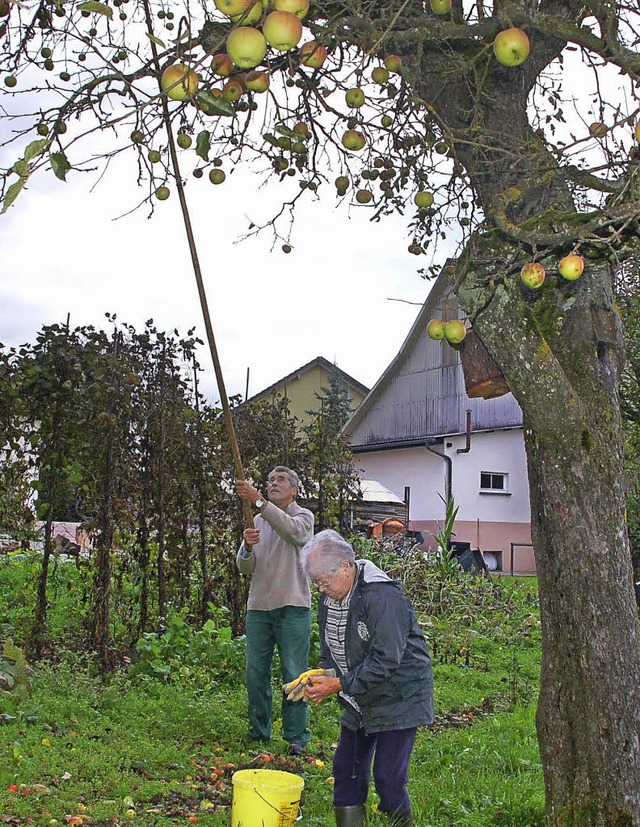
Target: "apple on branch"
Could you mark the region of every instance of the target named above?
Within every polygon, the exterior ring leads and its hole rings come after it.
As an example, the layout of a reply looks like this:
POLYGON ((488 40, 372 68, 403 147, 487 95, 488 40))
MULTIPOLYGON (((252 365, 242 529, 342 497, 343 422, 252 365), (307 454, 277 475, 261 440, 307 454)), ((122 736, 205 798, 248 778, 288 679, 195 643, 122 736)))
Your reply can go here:
POLYGON ((516 27, 512 27, 500 32, 496 37, 493 44, 493 49, 496 59, 502 64, 509 67, 517 66, 523 63, 528 56, 530 49, 530 44, 529 39, 525 32, 521 29, 516 27))
POLYGON ((242 68, 254 69, 264 58, 267 51, 267 42, 262 33, 253 27, 240 26, 232 30, 227 39, 227 54, 236 65, 242 68))
POLYGON ((584 260, 582 256, 575 254, 569 254, 561 259, 558 266, 558 271, 563 278, 569 281, 575 281, 582 275, 584 268, 584 260))
POLYGON ((304 43, 300 48, 300 59, 302 64, 310 68, 315 69, 321 68, 327 57, 327 48, 315 40, 304 43))
POLYGON ((351 151, 359 151, 365 146, 366 140, 364 136, 361 132, 352 129, 345 132, 342 138, 342 143, 345 148, 351 151))
POLYGON ((231 18, 241 16, 248 11, 252 4, 252 0, 214 0, 214 4, 219 11, 231 18))
POLYGON ((467 332, 465 323, 461 320, 455 319, 444 322, 444 335, 448 342, 452 344, 460 344, 464 339, 467 332))
POLYGON ((285 11, 294 14, 301 20, 305 17, 309 9, 309 0, 273 0, 272 5, 273 9, 279 11, 285 11))
POLYGON ((198 89, 199 82, 197 74, 188 66, 182 63, 174 63, 164 70, 161 77, 161 87, 168 97, 173 100, 182 101, 193 97, 198 89))
POLYGON ((526 286, 532 289, 537 289, 541 287, 545 279, 545 269, 543 265, 537 262, 528 262, 521 268, 521 279, 523 283, 526 286))
POLYGON ((299 18, 294 14, 284 11, 272 11, 266 18, 262 26, 262 32, 267 42, 275 49, 282 52, 288 51, 297 45, 302 36, 302 24, 299 18))
POLYGON ((436 318, 430 320, 427 326, 427 334, 432 340, 439 341, 445 338, 445 320, 436 318))

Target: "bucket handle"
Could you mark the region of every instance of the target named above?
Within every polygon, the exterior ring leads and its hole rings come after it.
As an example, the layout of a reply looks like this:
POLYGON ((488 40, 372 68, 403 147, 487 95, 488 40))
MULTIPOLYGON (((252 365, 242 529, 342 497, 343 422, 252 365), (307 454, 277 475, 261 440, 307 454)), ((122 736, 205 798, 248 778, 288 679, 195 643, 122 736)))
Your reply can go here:
MULTIPOLYGON (((254 787, 254 791, 259 798, 266 804, 273 809, 284 819, 291 821, 295 820, 288 814, 282 812, 262 795, 258 789, 254 787)), ((302 818, 300 805, 299 808, 300 812, 295 821, 299 820, 302 818)))

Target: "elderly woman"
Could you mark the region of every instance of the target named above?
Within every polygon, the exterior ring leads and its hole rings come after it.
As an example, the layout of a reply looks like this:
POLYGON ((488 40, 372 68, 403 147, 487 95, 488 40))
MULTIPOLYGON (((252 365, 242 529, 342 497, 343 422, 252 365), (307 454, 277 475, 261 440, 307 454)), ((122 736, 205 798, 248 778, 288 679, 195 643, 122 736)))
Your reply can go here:
POLYGON ((315 676, 306 687, 306 696, 312 702, 319 702, 336 693, 343 707, 340 736, 333 763, 335 816, 338 827, 358 827, 364 824, 372 760, 375 787, 380 797, 379 811, 387 813, 391 827, 412 827, 413 821, 410 799, 407 790, 408 766, 418 727, 433 721, 433 678, 430 658, 412 606, 399 585, 369 560, 356 560, 352 547, 335 531, 323 530, 303 547, 300 558, 303 571, 317 586, 321 594, 318 610, 321 668, 334 670, 337 677, 315 676))

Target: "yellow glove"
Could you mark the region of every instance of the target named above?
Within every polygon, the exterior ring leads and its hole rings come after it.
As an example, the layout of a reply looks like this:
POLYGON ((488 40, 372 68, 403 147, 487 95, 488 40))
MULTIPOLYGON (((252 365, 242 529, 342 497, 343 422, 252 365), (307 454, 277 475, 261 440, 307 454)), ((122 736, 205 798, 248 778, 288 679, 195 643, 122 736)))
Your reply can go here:
POLYGON ((304 694, 306 685, 309 683, 309 679, 314 676, 324 676, 335 677, 335 670, 311 669, 300 674, 297 678, 283 686, 283 690, 289 701, 297 701, 305 698, 304 694))

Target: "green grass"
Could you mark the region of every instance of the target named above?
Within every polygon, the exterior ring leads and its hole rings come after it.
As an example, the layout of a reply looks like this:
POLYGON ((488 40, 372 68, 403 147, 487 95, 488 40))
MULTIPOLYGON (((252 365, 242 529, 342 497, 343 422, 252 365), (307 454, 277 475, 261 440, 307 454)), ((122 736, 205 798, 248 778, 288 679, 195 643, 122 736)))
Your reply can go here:
MULTIPOLYGON (((175 620, 164 638, 151 640, 148 658, 158 669, 138 670, 134 677, 121 672, 102 682, 89 657, 75 653, 60 641, 71 641, 80 614, 72 610, 79 576, 72 564, 55 572, 56 601, 51 610, 55 662, 35 664, 30 691, 20 686, 8 695, 0 695, 0 820, 16 825, 63 826, 76 816, 92 827, 124 826, 165 827, 196 823, 209 827, 231 824, 232 774, 242 767, 273 768, 294 772, 304 778, 301 825, 333 825, 331 761, 338 732, 339 709, 335 701, 310 708, 312 740, 308 757, 291 760, 275 720, 275 736, 268 749, 246 740, 246 702, 240 654, 216 629, 198 636, 175 620)), ((540 653, 534 580, 524 583, 506 578, 495 587, 464 581, 447 585, 446 599, 433 610, 433 589, 429 594, 429 612, 420 604, 420 590, 431 586, 416 583, 413 598, 435 654, 436 720, 433 728, 419 730, 411 766, 410 790, 419 827, 543 827, 543 784, 534 724, 540 653)), ((0 604, 8 607, 2 618, 4 634, 21 644, 28 628, 33 590, 33 571, 18 561, 0 567, 0 604)), ((376 797, 372 788, 369 802, 373 825, 387 822, 374 816, 376 797)))

